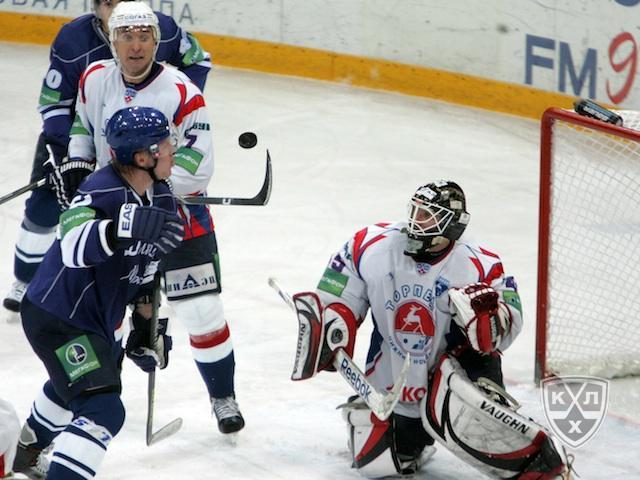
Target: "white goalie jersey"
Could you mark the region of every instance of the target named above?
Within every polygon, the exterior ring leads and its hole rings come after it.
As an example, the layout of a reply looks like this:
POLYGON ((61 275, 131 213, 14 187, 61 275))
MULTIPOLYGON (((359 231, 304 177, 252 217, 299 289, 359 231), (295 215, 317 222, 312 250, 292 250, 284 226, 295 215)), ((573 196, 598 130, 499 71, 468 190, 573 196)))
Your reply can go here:
POLYGON ((507 306, 512 319, 511 329, 502 339, 498 349, 502 351, 508 348, 522 328, 521 308, 515 282, 512 277, 505 276, 500 258, 489 250, 461 239, 451 245, 448 252, 434 263, 420 263, 404 254, 407 238, 403 230, 407 225, 403 222, 389 224, 383 223, 370 226, 359 231, 332 257, 316 291, 324 305, 339 301, 350 307, 359 321, 363 320, 370 308, 374 325, 365 372, 371 382, 380 390, 390 388, 401 371, 405 356, 411 355, 410 370, 405 387, 395 412, 401 415, 420 418, 419 404, 426 391, 429 372, 447 347, 446 334, 450 332, 451 320, 448 290, 479 282, 485 282, 493 287, 507 306))
POLYGON ((104 60, 90 64, 81 77, 76 105, 76 116, 70 133, 69 158, 79 157, 88 160, 96 159, 98 166, 105 166, 111 159, 110 149, 106 141, 105 128, 108 120, 117 110, 132 106, 149 106, 161 111, 170 121, 178 139, 178 149, 174 157, 176 165, 171 176, 174 192, 181 195, 205 192, 213 173, 212 134, 205 103, 201 92, 186 75, 172 67, 155 63, 149 76, 142 84, 134 85, 125 83, 120 69, 114 60, 104 60))

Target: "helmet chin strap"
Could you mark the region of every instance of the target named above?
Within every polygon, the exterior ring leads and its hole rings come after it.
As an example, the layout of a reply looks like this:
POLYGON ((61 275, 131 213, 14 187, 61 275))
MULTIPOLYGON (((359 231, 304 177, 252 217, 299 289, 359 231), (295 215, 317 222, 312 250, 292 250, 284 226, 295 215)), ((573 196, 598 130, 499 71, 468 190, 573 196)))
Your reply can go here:
POLYGON ((147 150, 153 159, 155 163, 150 167, 145 167, 137 165, 132 165, 136 168, 147 172, 153 181, 154 182, 158 182, 161 180, 157 176, 155 172, 158 162, 158 156, 157 152, 153 152, 151 149, 155 146, 153 144, 149 150, 147 150))
POLYGON ((153 66, 154 61, 152 60, 144 71, 144 72, 139 75, 135 76, 131 76, 126 73, 125 72, 122 65, 118 59, 118 64, 120 68, 122 74, 127 82, 132 83, 136 83, 139 81, 143 80, 147 77, 151 70, 153 66))

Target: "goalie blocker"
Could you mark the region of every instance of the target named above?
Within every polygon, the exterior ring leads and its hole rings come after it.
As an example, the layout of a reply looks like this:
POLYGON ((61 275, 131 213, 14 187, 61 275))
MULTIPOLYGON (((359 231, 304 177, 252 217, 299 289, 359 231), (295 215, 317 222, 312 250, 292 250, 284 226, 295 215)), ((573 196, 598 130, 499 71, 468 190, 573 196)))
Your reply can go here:
POLYGON ((336 371, 332 363, 337 349, 341 347, 350 358, 353 354, 357 326, 357 322, 353 313, 348 307, 340 303, 332 303, 323 308, 319 298, 315 292, 303 292, 293 295, 293 301, 299 324, 298 338, 293 372, 291 377, 294 381, 307 379, 313 377, 320 370, 336 371))

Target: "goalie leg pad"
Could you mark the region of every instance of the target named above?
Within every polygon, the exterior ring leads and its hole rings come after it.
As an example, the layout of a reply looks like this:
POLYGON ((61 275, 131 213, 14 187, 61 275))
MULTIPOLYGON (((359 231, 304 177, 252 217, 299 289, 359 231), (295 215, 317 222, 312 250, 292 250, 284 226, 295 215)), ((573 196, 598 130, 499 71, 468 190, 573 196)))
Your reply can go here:
POLYGON ((342 412, 343 417, 347 424, 349 439, 349 446, 353 460, 352 467, 357 469, 362 475, 368 478, 379 478, 402 473, 401 466, 397 456, 394 437, 394 422, 393 417, 385 421, 379 420, 361 401, 355 401, 344 406, 342 412))
POLYGON ((563 448, 555 444, 551 435, 535 422, 519 414, 500 401, 493 401, 468 378, 456 360, 444 354, 430 381, 429 394, 423 398, 421 406, 422 423, 426 431, 446 448, 468 464, 495 478, 511 478, 544 480, 558 478, 569 478, 567 458, 563 448))

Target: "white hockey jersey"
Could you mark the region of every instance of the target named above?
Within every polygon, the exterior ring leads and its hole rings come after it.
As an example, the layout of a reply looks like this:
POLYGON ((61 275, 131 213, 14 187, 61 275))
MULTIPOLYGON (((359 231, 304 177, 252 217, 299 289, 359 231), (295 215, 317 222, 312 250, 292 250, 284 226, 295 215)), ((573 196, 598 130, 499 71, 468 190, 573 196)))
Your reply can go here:
POLYGON ((509 346, 523 327, 520 303, 515 282, 512 277, 505 277, 500 259, 496 254, 480 246, 460 240, 454 243, 446 255, 433 264, 417 262, 403 253, 406 246, 407 237, 403 230, 407 225, 403 222, 388 224, 376 224, 359 231, 332 257, 318 286, 317 292, 324 305, 337 301, 348 305, 361 322, 370 308, 374 324, 365 373, 373 384, 382 391, 392 386, 402 367, 405 356, 410 355, 412 360, 405 388, 395 410, 398 414, 416 418, 420 416, 418 404, 426 392, 428 374, 447 347, 445 335, 449 333, 451 322, 448 289, 482 281, 491 285, 500 295, 500 300, 506 304, 511 314, 513 322, 510 332, 503 339, 499 347, 501 351, 509 346))
POLYGON ((172 172, 171 180, 176 194, 184 195, 204 192, 209 184, 213 171, 212 137, 210 124, 203 95, 185 74, 169 66, 155 64, 147 80, 137 85, 125 84, 120 69, 114 60, 100 60, 89 65, 80 79, 76 108, 76 117, 70 133, 69 158, 79 157, 87 160, 96 159, 99 166, 105 166, 112 158, 106 139, 105 129, 109 118, 117 111, 128 106, 148 106, 159 110, 169 119, 178 137, 178 149, 174 157, 176 165, 172 172))

